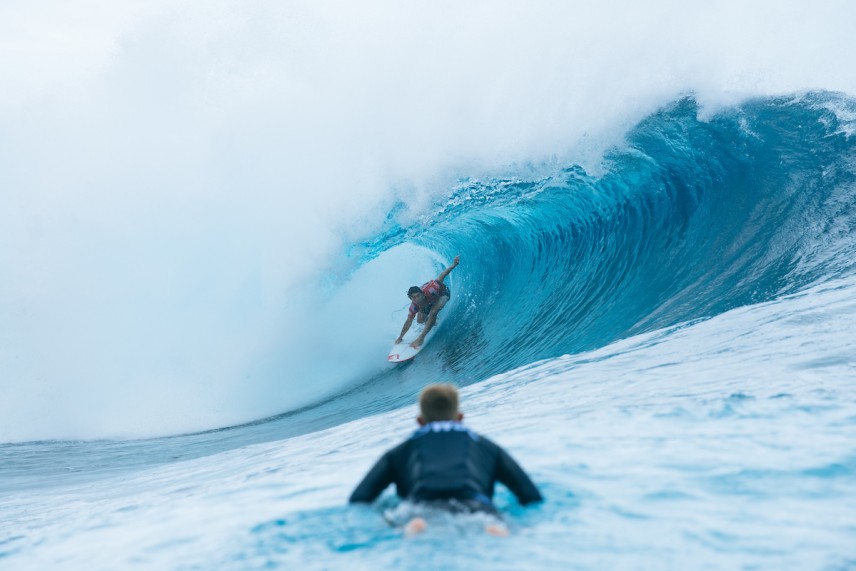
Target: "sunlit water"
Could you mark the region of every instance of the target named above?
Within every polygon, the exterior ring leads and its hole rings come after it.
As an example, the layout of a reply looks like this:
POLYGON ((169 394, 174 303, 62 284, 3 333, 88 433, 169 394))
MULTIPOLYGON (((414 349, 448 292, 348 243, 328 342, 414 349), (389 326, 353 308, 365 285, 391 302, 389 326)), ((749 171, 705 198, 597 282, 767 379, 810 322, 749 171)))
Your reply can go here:
POLYGON ((11 2, 0 5, 0 563, 0 569, 751 569, 856 569, 856 116, 852 6, 846 2, 677 4, 665 1, 638 5, 535 3, 332 6, 313 2, 107 4, 84 10, 11 2), (466 424, 506 447, 539 485, 547 501, 524 509, 501 487, 495 499, 512 533, 506 539, 486 535, 480 519, 430 514, 427 532, 407 539, 395 524, 414 512, 390 491, 374 506, 346 506, 346 497, 379 455, 412 432, 419 389, 438 380, 460 385, 466 424), (392 367, 383 358, 406 317, 406 289, 435 276, 457 254, 462 262, 448 278, 453 295, 430 342, 410 364, 392 367))

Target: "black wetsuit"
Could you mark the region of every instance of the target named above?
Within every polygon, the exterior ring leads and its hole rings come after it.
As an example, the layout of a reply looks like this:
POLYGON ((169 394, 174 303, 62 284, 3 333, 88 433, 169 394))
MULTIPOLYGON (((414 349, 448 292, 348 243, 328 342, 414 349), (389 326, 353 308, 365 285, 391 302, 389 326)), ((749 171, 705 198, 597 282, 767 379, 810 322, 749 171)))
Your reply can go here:
POLYGON ((509 488, 521 504, 537 502, 543 499, 536 487, 519 465, 498 445, 468 429, 458 422, 446 421, 430 423, 416 431, 409 439, 384 454, 354 491, 349 502, 373 502, 389 484, 395 483, 398 496, 416 502, 432 502, 436 500, 457 500, 456 505, 466 506, 471 512, 476 510, 495 511, 492 502, 494 486, 497 481, 509 488))

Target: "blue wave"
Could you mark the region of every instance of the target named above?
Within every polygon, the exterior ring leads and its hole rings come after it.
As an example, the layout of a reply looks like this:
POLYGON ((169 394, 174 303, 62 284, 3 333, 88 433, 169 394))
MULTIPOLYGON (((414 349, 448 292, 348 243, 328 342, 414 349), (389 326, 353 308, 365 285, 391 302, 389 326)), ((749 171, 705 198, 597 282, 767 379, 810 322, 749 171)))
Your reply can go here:
POLYGON ((765 301, 854 271, 856 252, 852 229, 856 226, 856 139, 850 135, 856 102, 844 95, 822 92, 795 97, 755 99, 702 120, 698 102, 691 97, 682 98, 643 121, 628 134, 626 146, 608 153, 604 175, 593 177, 574 165, 535 181, 521 177, 486 181, 464 181, 429 221, 407 227, 396 225, 396 210, 391 211, 385 232, 358 247, 368 259, 407 240, 450 257, 460 253, 464 262, 453 275, 455 307, 432 346, 435 359, 424 359, 423 374, 436 376, 439 361, 445 378, 465 383, 542 359, 599 347, 621 338, 687 321, 711 317, 739 306, 765 301))
POLYGON ((596 348, 632 335, 716 315, 739 306, 768 300, 856 272, 856 131, 856 101, 839 94, 811 93, 800 97, 757 99, 700 120, 698 103, 692 98, 681 99, 646 119, 628 134, 626 146, 609 152, 603 175, 593 177, 574 165, 533 181, 525 178, 463 182, 429 221, 402 227, 393 208, 382 231, 351 250, 363 264, 406 242, 422 245, 448 258, 461 253, 463 263, 452 274, 453 299, 435 338, 411 365, 396 367, 327 402, 246 425, 172 437, 126 442, 41 442, 1 447, 3 481, 14 488, 68 480, 70 465, 87 467, 81 478, 201 456, 232 448, 318 430, 360 417, 410 405, 414 394, 427 381, 450 380, 464 386, 506 370, 552 357, 596 348), (117 458, 115 449, 136 451, 117 458), (38 478, 31 470, 35 462, 41 466, 38 478))

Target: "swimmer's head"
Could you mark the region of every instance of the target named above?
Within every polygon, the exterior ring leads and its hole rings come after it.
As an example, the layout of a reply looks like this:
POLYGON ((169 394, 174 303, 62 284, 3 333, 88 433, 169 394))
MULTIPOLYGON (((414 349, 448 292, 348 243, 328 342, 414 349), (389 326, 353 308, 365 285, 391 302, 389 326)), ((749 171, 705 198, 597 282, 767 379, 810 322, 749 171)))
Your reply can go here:
POLYGON ((422 290, 418 286, 414 286, 408 289, 408 298, 414 303, 419 305, 423 304, 425 300, 425 296, 422 290))
POLYGON ((419 402, 421 415, 418 418, 419 423, 422 425, 432 422, 439 421, 460 421, 464 416, 458 411, 458 393, 456 387, 451 384, 432 384, 424 388, 420 395, 419 402))

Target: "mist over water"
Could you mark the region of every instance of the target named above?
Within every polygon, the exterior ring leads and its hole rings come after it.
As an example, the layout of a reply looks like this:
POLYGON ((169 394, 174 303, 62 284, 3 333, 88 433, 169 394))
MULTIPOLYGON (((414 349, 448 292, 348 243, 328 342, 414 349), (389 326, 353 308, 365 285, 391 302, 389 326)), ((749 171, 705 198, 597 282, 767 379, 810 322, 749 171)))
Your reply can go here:
POLYGON ((397 330, 404 288, 432 277, 452 253, 402 249, 377 258, 350 255, 351 247, 391 225, 410 229, 435 212, 436 201, 451 195, 459 178, 506 176, 577 163, 597 173, 605 149, 621 144, 628 129, 662 106, 692 91, 705 118, 750 96, 787 94, 815 88, 856 94, 850 3, 719 2, 703 8, 673 1, 629 7, 623 3, 401 3, 227 2, 215 3, 89 3, 75 6, 4 2, 0 10, 0 288, 0 441, 147 436, 220 427, 288 411, 355 386, 378 372, 370 359, 397 330), (332 358, 322 365, 308 353, 323 344, 332 358))

